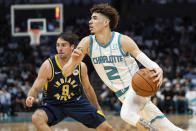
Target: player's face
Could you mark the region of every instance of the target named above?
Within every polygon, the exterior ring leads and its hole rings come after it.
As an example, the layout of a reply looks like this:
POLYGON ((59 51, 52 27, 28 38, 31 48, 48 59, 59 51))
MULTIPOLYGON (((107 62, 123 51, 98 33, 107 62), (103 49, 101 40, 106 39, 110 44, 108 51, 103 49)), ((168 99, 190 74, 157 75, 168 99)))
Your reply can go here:
POLYGON ((100 13, 93 13, 91 17, 91 20, 89 22, 89 28, 91 33, 93 34, 101 32, 107 25, 108 27, 109 21, 110 20, 100 13))
POLYGON ((63 38, 58 38, 56 43, 56 47, 58 55, 60 58, 69 58, 71 55, 73 48, 74 50, 74 45, 70 45, 70 43, 69 42, 62 39, 63 38))

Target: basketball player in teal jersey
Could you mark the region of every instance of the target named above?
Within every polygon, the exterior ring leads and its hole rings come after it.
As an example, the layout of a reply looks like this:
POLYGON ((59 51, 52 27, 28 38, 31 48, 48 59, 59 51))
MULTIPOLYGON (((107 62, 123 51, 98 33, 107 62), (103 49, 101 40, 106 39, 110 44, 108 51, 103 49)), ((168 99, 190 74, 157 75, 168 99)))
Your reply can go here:
POLYGON ((77 66, 72 74, 66 77, 62 76, 62 70, 63 66, 70 58, 75 44, 77 40, 77 35, 70 33, 63 33, 59 35, 57 40, 56 47, 58 54, 48 59, 42 64, 37 77, 32 87, 28 93, 28 96, 26 100, 26 106, 31 107, 33 103, 36 98, 38 92, 43 88, 43 99, 42 103, 32 116, 32 121, 36 128, 40 131, 48 131, 52 130, 48 127, 56 124, 68 116, 73 118, 78 121, 90 128, 95 128, 99 131, 113 131, 112 127, 105 121, 105 118, 97 101, 97 99, 93 89, 89 81, 87 73, 87 69, 86 65, 82 62, 77 66), (86 95, 85 97, 84 92, 86 95), (87 101, 86 96, 88 99, 87 101))
POLYGON ((137 127, 141 131, 154 131, 158 130, 163 131, 180 131, 183 130, 177 127, 169 121, 157 107, 151 102, 149 97, 145 97, 139 96, 134 92, 131 86, 131 82, 133 74, 138 70, 138 66, 134 58, 134 57, 145 67, 149 69, 155 71, 152 77, 159 87, 162 83, 163 72, 161 68, 156 63, 151 60, 141 51, 133 40, 129 37, 113 31, 111 31, 117 27, 119 17, 118 13, 115 9, 110 6, 106 4, 99 4, 90 9, 92 14, 89 23, 90 32, 93 34, 82 39, 77 47, 73 52, 69 61, 64 65, 63 70, 63 75, 66 76, 72 73, 76 67, 82 60, 85 54, 87 54, 90 56, 95 69, 100 77, 109 88, 114 92, 122 103, 123 103, 120 115, 123 120, 132 125, 137 127))

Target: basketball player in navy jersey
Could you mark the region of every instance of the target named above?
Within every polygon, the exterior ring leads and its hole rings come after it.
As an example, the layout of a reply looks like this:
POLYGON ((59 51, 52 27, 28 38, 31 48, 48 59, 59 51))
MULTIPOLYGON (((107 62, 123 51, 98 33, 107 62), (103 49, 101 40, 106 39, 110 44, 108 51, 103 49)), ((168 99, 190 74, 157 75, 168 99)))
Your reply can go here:
POLYGON ((141 131, 154 131, 158 130, 165 131, 179 131, 183 130, 177 127, 169 121, 159 109, 150 101, 150 97, 143 97, 136 94, 133 90, 131 86, 131 82, 133 74, 139 69, 135 59, 135 58, 145 67, 150 69, 154 71, 152 78, 154 78, 154 82, 158 82, 157 86, 161 86, 162 82, 163 72, 161 68, 155 62, 150 59, 141 51, 133 40, 129 37, 121 34, 117 32, 113 31, 116 27, 118 23, 119 16, 117 11, 109 5, 105 4, 99 4, 90 9, 92 14, 89 23, 90 33, 94 34, 83 38, 79 43, 77 47, 73 52, 69 61, 64 65, 63 70, 63 75, 66 76, 70 74, 74 71, 76 67, 82 60, 85 54, 89 55, 97 73, 104 82, 116 95, 122 103, 122 107, 120 115, 123 120, 132 125, 137 127, 141 131))
POLYGON ((55 125, 66 117, 68 116, 82 123, 86 126, 90 128, 95 128, 99 131, 113 131, 112 127, 107 123, 101 109, 99 105, 94 91, 89 81, 87 73, 87 69, 86 65, 82 62, 75 68, 72 74, 66 77, 62 76, 62 69, 64 65, 69 59, 74 48, 74 45, 77 41, 77 35, 70 33, 63 33, 59 35, 56 43, 56 47, 58 54, 47 59, 41 66, 37 77, 32 87, 28 93, 28 96, 26 100, 26 106, 31 107, 34 102, 39 91, 43 88, 43 99, 42 103, 32 116, 32 121, 36 128, 40 131, 49 131, 51 130, 49 126, 55 125))

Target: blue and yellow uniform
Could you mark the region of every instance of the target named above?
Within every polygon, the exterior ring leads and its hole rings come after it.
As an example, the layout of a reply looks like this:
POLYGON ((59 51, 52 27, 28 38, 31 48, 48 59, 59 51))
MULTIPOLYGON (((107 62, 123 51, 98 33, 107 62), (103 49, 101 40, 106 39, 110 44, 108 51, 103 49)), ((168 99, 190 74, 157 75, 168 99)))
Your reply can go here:
POLYGON ((52 69, 52 75, 51 79, 46 82, 43 92, 43 100, 41 106, 38 108, 45 111, 48 117, 48 125, 51 126, 56 124, 65 118, 69 116, 85 125, 90 128, 95 128, 101 124, 105 119, 103 115, 86 99, 86 97, 83 92, 81 81, 81 65, 77 66, 78 67, 74 70, 73 74, 66 78, 62 75, 62 68, 59 63, 57 57, 57 55, 53 56, 48 59, 51 65, 52 69))

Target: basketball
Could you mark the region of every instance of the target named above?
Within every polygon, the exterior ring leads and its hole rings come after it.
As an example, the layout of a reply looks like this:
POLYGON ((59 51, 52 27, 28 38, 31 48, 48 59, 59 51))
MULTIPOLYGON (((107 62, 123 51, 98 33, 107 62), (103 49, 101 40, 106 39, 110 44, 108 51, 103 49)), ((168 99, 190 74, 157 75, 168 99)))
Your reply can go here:
POLYGON ((141 96, 147 97, 152 96, 156 93, 159 88, 158 86, 157 88, 157 83, 155 82, 153 82, 153 78, 149 77, 153 74, 153 71, 148 70, 150 69, 145 68, 143 69, 141 69, 137 71, 134 75, 132 79, 132 87, 137 94, 141 96))

